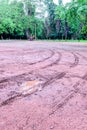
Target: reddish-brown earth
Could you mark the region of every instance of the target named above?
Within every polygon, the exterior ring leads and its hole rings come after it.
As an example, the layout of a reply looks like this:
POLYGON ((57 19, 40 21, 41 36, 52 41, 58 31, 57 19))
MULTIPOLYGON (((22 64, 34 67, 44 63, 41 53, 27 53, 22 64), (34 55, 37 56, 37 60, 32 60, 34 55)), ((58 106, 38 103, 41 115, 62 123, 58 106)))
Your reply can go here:
POLYGON ((41 42, 14 41, 10 41, 6 42, 4 41, 0 43, 0 130, 87 130, 87 46, 79 43, 73 44, 75 43, 60 43, 54 42, 49 43, 45 42, 41 43, 41 42), (29 86, 31 84, 32 89, 30 93, 29 86))

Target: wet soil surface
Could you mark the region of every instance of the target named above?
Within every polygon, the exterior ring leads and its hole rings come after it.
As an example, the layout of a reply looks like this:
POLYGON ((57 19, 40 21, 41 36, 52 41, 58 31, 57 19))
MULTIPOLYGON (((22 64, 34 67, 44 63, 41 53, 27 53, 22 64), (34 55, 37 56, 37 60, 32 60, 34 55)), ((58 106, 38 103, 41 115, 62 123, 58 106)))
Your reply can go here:
POLYGON ((10 43, 6 42, 0 43, 0 130, 87 130, 87 46, 79 45, 80 44, 75 45, 71 43, 63 44, 62 43, 32 42, 21 41, 19 42, 15 41, 11 41, 10 43))

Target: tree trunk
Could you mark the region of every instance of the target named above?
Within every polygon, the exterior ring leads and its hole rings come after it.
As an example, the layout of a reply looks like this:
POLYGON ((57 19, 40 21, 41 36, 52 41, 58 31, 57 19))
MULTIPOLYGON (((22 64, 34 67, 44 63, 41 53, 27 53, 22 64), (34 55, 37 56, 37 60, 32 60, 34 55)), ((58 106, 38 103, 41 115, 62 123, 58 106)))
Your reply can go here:
POLYGON ((50 28, 48 24, 48 23, 47 19, 45 22, 46 34, 46 38, 49 38, 50 30, 50 28))
POLYGON ((30 32, 28 28, 26 31, 26 36, 28 40, 30 36, 30 32))
POLYGON ((67 22, 65 20, 65 29, 64 33, 65 35, 65 39, 69 38, 68 37, 68 33, 69 29, 67 22))
MULTIPOLYGON (((23 9, 26 17, 27 15, 28 17, 28 9, 26 8, 26 4, 23 0, 22 4, 23 2, 23 9)), ((28 40, 30 36, 30 32, 28 28, 26 31, 26 36, 28 40)))

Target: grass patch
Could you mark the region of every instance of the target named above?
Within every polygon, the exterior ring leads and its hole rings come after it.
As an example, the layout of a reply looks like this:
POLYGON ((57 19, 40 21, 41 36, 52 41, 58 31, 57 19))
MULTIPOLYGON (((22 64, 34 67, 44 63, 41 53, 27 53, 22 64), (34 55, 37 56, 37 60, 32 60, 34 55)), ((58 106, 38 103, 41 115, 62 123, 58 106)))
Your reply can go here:
POLYGON ((82 42, 86 43, 87 41, 87 40, 42 40, 42 41, 55 42, 82 42))

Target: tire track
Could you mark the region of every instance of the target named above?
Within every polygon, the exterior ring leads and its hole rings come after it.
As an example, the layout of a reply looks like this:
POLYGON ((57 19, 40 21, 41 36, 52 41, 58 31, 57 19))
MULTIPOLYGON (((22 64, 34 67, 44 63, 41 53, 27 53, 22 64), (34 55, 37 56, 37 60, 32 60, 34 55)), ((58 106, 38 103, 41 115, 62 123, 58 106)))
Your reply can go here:
POLYGON ((57 101, 53 103, 52 111, 51 111, 50 115, 56 114, 55 113, 55 112, 59 111, 57 110, 63 108, 70 100, 71 99, 79 92, 79 88, 78 87, 80 84, 80 82, 76 82, 73 86, 74 90, 72 90, 66 95, 68 96, 66 96, 58 103, 57 101))
POLYGON ((73 62, 70 66, 72 69, 72 67, 76 67, 79 63, 79 58, 76 54, 72 52, 73 55, 75 60, 74 59, 74 64, 73 62))
MULTIPOLYGON (((41 75, 40 73, 40 75, 32 73, 35 71, 33 69, 33 71, 25 73, 23 73, 19 75, 8 77, 9 78, 4 78, 0 80, 0 89, 3 89, 14 84, 18 85, 19 88, 20 84, 21 84, 26 81, 31 81, 33 79, 42 78, 43 82, 42 84, 42 88, 46 87, 54 82, 59 79, 72 77, 76 77, 84 80, 87 80, 87 74, 86 74, 82 77, 81 78, 78 74, 77 76, 75 75, 68 75, 68 76, 66 75, 67 69, 64 73, 64 70, 63 72, 59 72, 58 74, 58 72, 51 76, 47 76, 49 77, 47 79, 46 77, 41 75)), ((60 65, 58 64, 61 60, 63 56, 62 54, 63 53, 56 50, 47 50, 50 55, 50 56, 43 59, 43 57, 41 61, 33 62, 27 65, 32 66, 32 64, 35 68, 35 66, 39 66, 39 69, 45 70, 43 69, 49 69, 49 67, 51 67, 55 65, 60 65)), ((22 93, 18 93, 15 91, 14 90, 12 94, 12 89, 9 94, 8 98, 1 103, 1 106, 6 105, 10 103, 16 99, 16 98, 23 97, 24 95, 22 93)), ((57 103, 56 109, 58 109, 65 105, 69 100, 69 99, 73 97, 73 96, 76 92, 76 87, 75 90, 70 92, 65 98, 65 99, 58 104, 57 103)), ((71 66, 69 67, 72 68, 78 66, 79 62, 79 56, 78 58, 77 53, 71 52, 70 52, 74 57, 74 63, 70 64, 67 64, 71 66)), ((26 94, 25 96, 29 96, 31 94, 26 94)), ((43 51, 42 50, 38 52, 38 53, 43 51)), ((74 86, 78 86, 77 84, 74 86)), ((38 91, 37 89, 35 92, 38 91)), ((30 52, 31 54, 33 53, 31 52, 30 52)))
POLYGON ((52 55, 53 57, 55 53, 51 50, 50 51, 50 56, 43 59, 39 61, 31 63, 28 63, 28 65, 34 65, 39 63, 44 62, 51 58, 52 58, 52 55))
MULTIPOLYGON (((69 76, 74 78, 75 77, 80 78, 81 79, 77 81, 73 86, 74 90, 72 90, 66 95, 68 96, 66 96, 61 100, 59 101, 61 102, 57 101, 59 102, 55 101, 54 100, 53 105, 51 113, 48 115, 52 115, 56 113, 54 112, 56 112, 60 109, 64 107, 66 105, 67 105, 70 100, 74 97, 76 97, 74 96, 78 93, 82 95, 87 95, 87 93, 85 93, 81 92, 79 85, 80 86, 86 85, 85 84, 84 80, 86 80, 87 82, 87 73, 85 73, 85 75, 81 77, 80 76, 76 76, 72 75, 74 76, 71 75, 69 76)), ((63 78, 70 78, 68 77, 64 76, 66 77, 63 78)))
POLYGON ((64 78, 64 77, 66 74, 66 72, 61 72, 63 73, 58 73, 53 76, 52 76, 49 78, 48 79, 43 85, 43 87, 47 86, 51 84, 56 80, 64 78))
POLYGON ((82 55, 83 54, 77 53, 77 55, 78 55, 83 58, 83 59, 87 61, 87 57, 82 55))
MULTIPOLYGON (((22 94, 22 91, 21 93, 16 91, 17 90, 13 91, 10 91, 9 95, 8 93, 8 98, 3 101, 0 103, 0 107, 7 105, 8 105, 18 98, 22 98, 28 96, 36 92, 37 91, 39 91, 39 88, 38 88, 34 90, 33 93, 28 93, 24 94, 26 95, 22 94)), ((66 74, 65 72, 61 73, 56 74, 48 79, 48 80, 43 83, 42 82, 42 87, 40 88, 44 89, 42 88, 46 87, 54 82, 55 80, 63 78, 66 74)))
MULTIPOLYGON (((61 59, 62 55, 60 52, 57 52, 58 56, 58 58, 53 62, 48 65, 45 66, 40 69, 45 69, 49 67, 52 67, 53 65, 57 65, 61 59)), ((52 58, 52 57, 51 56, 51 58, 52 58)))

